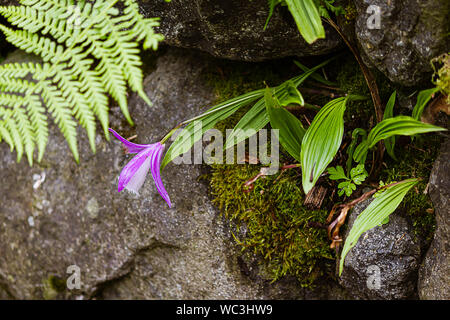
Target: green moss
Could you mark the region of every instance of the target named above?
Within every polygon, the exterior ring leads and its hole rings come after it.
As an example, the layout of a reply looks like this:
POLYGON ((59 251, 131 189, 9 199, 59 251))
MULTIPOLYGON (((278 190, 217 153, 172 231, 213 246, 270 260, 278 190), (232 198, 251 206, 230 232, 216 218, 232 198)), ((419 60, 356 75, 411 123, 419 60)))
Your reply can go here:
POLYGON ((422 179, 414 189, 407 193, 400 207, 413 222, 415 235, 419 235, 428 241, 432 238, 435 228, 435 217, 433 211, 433 206, 426 190, 433 164, 438 154, 440 145, 442 138, 436 135, 419 136, 412 142, 403 147, 399 146, 395 151, 399 161, 397 161, 388 158, 386 162, 387 168, 380 173, 380 179, 387 183, 401 180, 413 177, 422 179))
MULTIPOLYGON (((214 165, 209 177, 214 202, 225 216, 237 225, 242 227, 240 232, 235 232, 236 241, 245 251, 257 254, 261 257, 261 262, 268 268, 270 277, 275 280, 288 274, 296 276, 302 286, 311 286, 318 277, 326 273, 334 257, 329 245, 325 230, 308 227, 309 222, 324 222, 332 205, 331 200, 327 198, 322 206, 323 210, 308 210, 303 206, 304 196, 301 186, 300 170, 292 169, 285 172, 278 178, 279 174, 262 178, 256 181, 252 190, 245 192, 244 183, 259 174, 260 166, 254 165, 214 165)), ((430 213, 431 203, 427 195, 423 194, 433 162, 437 154, 438 137, 429 135, 423 145, 428 147, 420 154, 413 148, 422 148, 417 138, 414 145, 402 145, 402 139, 398 140, 396 151, 400 159, 396 162, 386 159, 388 168, 382 171, 380 177, 384 182, 397 181, 411 177, 420 177, 424 180, 406 198, 402 205, 413 221, 416 231, 428 238, 432 236, 434 228, 434 216, 430 213)), ((298 69, 272 64, 248 64, 224 62, 224 65, 210 71, 205 77, 216 90, 219 102, 264 86, 264 81, 270 86, 276 85, 299 73, 298 69)), ((374 110, 368 87, 357 63, 351 55, 347 54, 325 68, 329 79, 337 81, 338 85, 345 93, 364 95, 368 97, 367 101, 352 102, 348 105, 345 117, 346 133, 350 132, 357 127, 368 129, 375 124, 374 110)), ((394 89, 383 75, 374 71, 382 101, 386 102, 394 89)), ((215 126, 220 130, 231 129, 249 108, 242 108, 231 117, 215 126)), ((310 103, 323 105, 331 99, 325 96, 306 95, 305 100, 310 103)), ((284 152, 280 158, 281 163, 294 163, 293 159, 284 152)))
MULTIPOLYGON (((324 222, 327 216, 326 210, 311 211, 302 207, 304 195, 301 186, 301 178, 297 169, 284 172, 280 179, 276 181, 278 174, 257 180, 251 192, 244 192, 243 187, 245 182, 258 174, 261 166, 253 165, 213 165, 209 178, 214 202, 225 216, 246 231, 244 236, 240 231, 235 233, 237 243, 247 252, 259 255, 271 279, 276 280, 287 274, 295 275, 302 286, 311 286, 316 278, 323 274, 323 262, 333 258, 325 230, 309 227, 308 222, 313 221, 324 222)), ((225 62, 216 69, 210 70, 206 77, 217 93, 217 103, 252 90, 263 88, 265 84, 274 86, 300 73, 291 60, 282 60, 275 63, 252 64, 225 62)), ((232 116, 216 125, 217 129, 224 131, 233 127, 251 106, 238 111, 232 116)), ((283 152, 280 160, 292 164, 294 160, 283 152)))
POLYGON ((259 167, 255 165, 214 165, 210 181, 212 189, 212 193, 215 197, 214 202, 221 210, 226 217, 246 228, 246 235, 237 240, 243 249, 252 251, 265 259, 271 278, 275 280, 287 274, 296 276, 302 286, 310 286, 318 276, 322 275, 321 261, 328 259, 333 259, 325 230, 309 227, 307 223, 311 221, 324 222, 328 213, 324 210, 309 211, 302 205, 304 196, 301 186, 301 181, 298 170, 285 171, 277 181, 278 174, 260 179, 255 182, 253 190, 249 192, 244 191, 244 183, 256 175, 259 171, 259 167))
POLYGON ((215 89, 217 96, 217 103, 221 102, 245 93, 265 87, 265 83, 269 86, 274 86, 278 85, 287 79, 300 73, 299 69, 293 64, 291 59, 283 59, 271 62, 259 63, 249 63, 221 60, 209 67, 204 74, 205 81, 211 85, 215 89))
POLYGON ((43 296, 45 300, 51 300, 56 299, 59 293, 64 292, 66 288, 66 284, 65 280, 60 278, 60 277, 52 275, 51 274, 48 278, 43 281, 43 296))
MULTIPOLYGON (((359 65, 352 55, 347 55, 340 59, 339 58, 339 63, 333 64, 330 69, 330 74, 335 77, 339 87, 346 93, 351 94, 356 94, 366 96, 368 100, 360 101, 352 101, 348 103, 344 118, 347 131, 351 128, 360 127, 368 129, 367 125, 370 120, 374 123, 376 121, 374 112, 374 108, 369 89, 359 65)), ((385 76, 376 70, 371 70, 377 83, 381 100, 384 103, 386 103, 391 93, 395 90, 385 76)))
POLYGON ((433 77, 432 81, 439 89, 443 94, 447 96, 447 103, 450 103, 450 54, 446 53, 442 55, 435 58, 431 61, 434 71, 433 77))

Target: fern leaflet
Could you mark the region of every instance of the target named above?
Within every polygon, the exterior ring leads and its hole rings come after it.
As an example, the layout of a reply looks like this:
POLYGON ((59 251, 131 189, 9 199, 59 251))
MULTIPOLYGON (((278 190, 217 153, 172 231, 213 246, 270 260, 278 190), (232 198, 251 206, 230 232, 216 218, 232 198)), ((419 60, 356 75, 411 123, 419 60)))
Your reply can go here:
POLYGON ((4 140, 12 150, 16 150, 18 162, 25 153, 31 166, 36 146, 38 153, 37 160, 41 162, 48 139, 48 114, 52 117, 64 136, 77 162, 79 159, 76 128, 78 123, 86 130, 91 149, 95 153, 96 117, 99 121, 108 140, 108 94, 117 102, 127 120, 132 124, 127 105, 127 86, 142 97, 150 105, 151 103, 143 90, 143 76, 138 41, 143 42, 143 49, 156 49, 164 37, 153 30, 160 24, 156 18, 144 18, 139 12, 139 7, 136 0, 98 0, 94 3, 84 0, 77 1, 69 0, 20 0, 21 6, 0 6, 0 14, 6 18, 10 26, 0 24, 0 30, 9 42, 22 50, 42 57, 43 63, 17 63, 0 65, 0 141, 4 140), (118 5, 123 6, 123 13, 119 14, 118 5))

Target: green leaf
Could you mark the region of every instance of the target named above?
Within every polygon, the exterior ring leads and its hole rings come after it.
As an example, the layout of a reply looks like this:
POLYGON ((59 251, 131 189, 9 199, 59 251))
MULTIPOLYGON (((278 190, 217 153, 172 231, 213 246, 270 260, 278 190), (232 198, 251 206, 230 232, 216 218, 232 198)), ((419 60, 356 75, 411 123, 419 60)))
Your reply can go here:
POLYGON ((265 23, 263 31, 264 30, 267 28, 267 27, 271 17, 272 17, 274 10, 277 5, 283 1, 284 0, 268 0, 269 8, 269 13, 265 23))
POLYGON ((265 96, 266 108, 272 128, 279 130, 279 140, 281 144, 289 153, 292 157, 298 161, 300 161, 300 156, 301 142, 305 133, 305 130, 298 119, 288 111, 278 105, 277 101, 273 97, 270 88, 266 88, 265 96))
POLYGON ((294 104, 302 106, 304 105, 304 99, 302 95, 298 90, 292 80, 289 80, 284 83, 284 89, 286 93, 286 95, 281 96, 279 100, 280 105, 283 106, 287 106, 291 104, 294 104))
POLYGON ((0 112, 0 137, 16 150, 19 161, 24 151, 31 166, 33 161, 34 149, 38 149, 38 162, 42 159, 48 139, 48 127, 47 114, 51 115, 63 134, 77 162, 79 157, 77 149, 77 132, 76 127, 78 123, 86 130, 91 149, 95 153, 96 117, 99 121, 108 140, 109 114, 108 94, 117 101, 126 119, 132 124, 127 105, 127 84, 149 104, 150 102, 143 89, 143 74, 141 68, 142 64, 138 42, 143 40, 143 47, 156 49, 163 36, 153 29, 159 25, 156 18, 145 19, 140 13, 137 0, 97 0, 94 5, 92 1, 76 1, 76 21, 71 22, 74 0, 20 0, 20 6, 0 6, 0 15, 8 21, 13 28, 0 24, 0 31, 7 41, 25 51, 40 56, 44 63, 13 63, 0 66, 0 100, 6 100, 8 106, 14 105, 8 113, 0 112), (21 101, 10 99, 10 94, 21 96, 21 101), (33 83, 25 80, 27 76, 33 78, 33 83))
POLYGON ((201 122, 201 126, 195 124, 196 122, 189 123, 177 137, 167 151, 161 165, 161 169, 165 167, 167 164, 178 156, 188 151, 195 143, 201 139, 204 132, 214 127, 216 123, 227 118, 240 108, 251 103, 264 95, 264 89, 260 89, 237 97, 224 102, 213 107, 203 114, 196 118, 201 122))
MULTIPOLYGON (((264 98, 261 98, 240 120, 227 138, 225 145, 225 149, 232 147, 242 141, 243 141, 249 137, 247 132, 257 132, 268 124, 269 120, 266 109, 264 98)), ((286 90, 287 88, 286 83, 291 82, 296 89, 299 86, 310 76, 316 71, 330 62, 333 58, 325 61, 310 69, 306 72, 283 83, 275 88, 273 93, 275 98, 282 101, 288 94, 286 90)))
MULTIPOLYGON (((311 74, 311 78, 317 81, 318 82, 328 86, 335 86, 338 84, 335 82, 333 82, 326 79, 317 72, 313 72, 315 73, 311 74)), ((295 64, 301 69, 305 72, 307 72, 311 70, 306 66, 297 61, 294 61, 295 64)))
POLYGON ((303 139, 301 151, 302 182, 305 195, 309 192, 315 184, 320 176, 332 160, 341 145, 344 129, 344 122, 343 117, 346 106, 347 98, 341 97, 329 102, 318 112, 307 131, 303 139))
POLYGON ((328 168, 329 178, 332 180, 339 180, 343 179, 344 180, 349 180, 349 179, 346 175, 342 166, 337 166, 336 168, 332 167, 330 167, 328 168))
POLYGON ((303 38, 310 44, 314 42, 320 38, 325 39, 325 32, 324 28, 322 24, 320 15, 313 0, 285 0, 291 13, 303 38))
POLYGON ((366 178, 368 175, 368 174, 364 167, 364 164, 358 164, 357 166, 351 169, 350 174, 351 179, 354 183, 358 185, 362 183, 366 178))
MULTIPOLYGON (((394 91, 390 97, 386 105, 386 106, 383 119, 393 118, 393 110, 395 103, 396 95, 396 91, 394 91)), ((390 137, 384 141, 387 153, 395 160, 397 160, 394 150, 396 139, 395 137, 390 137)))
POLYGON ((375 126, 368 135, 367 140, 363 141, 356 149, 353 155, 355 161, 359 163, 364 163, 368 150, 372 148, 381 140, 389 138, 396 135, 402 135, 409 136, 422 133, 441 131, 446 131, 446 129, 429 124, 418 121, 408 116, 398 116, 381 121, 375 126))
POLYGON ((352 166, 353 156, 356 146, 358 139, 358 135, 362 136, 363 141, 365 140, 367 136, 367 132, 363 129, 361 128, 357 128, 353 130, 352 135, 352 139, 350 144, 346 151, 348 158, 346 162, 347 172, 351 171, 352 166))
POLYGON ((373 200, 370 204, 356 219, 347 237, 341 254, 339 271, 339 275, 341 275, 343 270, 344 260, 347 254, 352 247, 355 246, 360 236, 365 232, 383 223, 390 214, 394 212, 403 199, 406 194, 412 187, 418 183, 418 179, 408 179, 390 187, 384 192, 373 200))
POLYGON ((350 196, 356 188, 356 185, 354 184, 350 181, 343 181, 345 182, 341 182, 338 186, 339 190, 338 195, 341 196, 342 196, 345 192, 346 196, 350 196))
POLYGON ((416 105, 415 106, 412 113, 412 117, 416 120, 420 120, 420 118, 426 105, 429 101, 434 93, 438 92, 439 88, 430 88, 432 89, 428 89, 420 91, 417 97, 416 105))

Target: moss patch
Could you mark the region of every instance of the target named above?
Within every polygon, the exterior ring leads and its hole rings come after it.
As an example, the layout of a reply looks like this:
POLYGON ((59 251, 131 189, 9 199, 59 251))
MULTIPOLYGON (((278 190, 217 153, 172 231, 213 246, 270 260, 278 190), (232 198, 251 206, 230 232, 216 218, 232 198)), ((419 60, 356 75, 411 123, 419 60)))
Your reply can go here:
POLYGON ((325 230, 309 227, 308 222, 312 221, 325 222, 327 215, 326 210, 309 211, 302 206, 304 196, 301 186, 301 179, 297 170, 288 170, 276 181, 278 174, 257 180, 251 192, 244 192, 243 186, 245 182, 255 176, 260 171, 257 165, 214 165, 210 181, 212 189, 212 193, 215 197, 214 202, 222 211, 226 217, 231 219, 246 230, 244 237, 236 236, 237 242, 245 249, 258 254, 266 260, 270 276, 275 280, 287 274, 295 275, 302 286, 310 286, 318 276, 324 274, 320 266, 323 259, 333 259, 325 230))
MULTIPOLYGON (((334 254, 329 248, 329 242, 325 230, 309 227, 309 222, 324 222, 333 204, 331 198, 326 198, 321 210, 312 211, 303 207, 304 195, 301 186, 301 173, 299 169, 291 169, 280 175, 268 176, 256 181, 252 190, 244 193, 244 183, 259 174, 260 166, 254 165, 213 165, 210 177, 211 192, 214 197, 214 202, 225 216, 241 228, 235 233, 236 241, 245 251, 258 254, 267 267, 270 277, 275 280, 287 274, 296 276, 302 286, 311 286, 318 277, 327 273, 334 258, 334 254)), ((401 206, 412 220, 417 234, 430 238, 434 230, 434 215, 430 213, 431 203, 428 196, 424 192, 433 162, 437 155, 439 139, 436 135, 428 135, 410 144, 409 138, 398 138, 396 152, 399 157, 399 162, 391 161, 386 154, 385 161, 388 167, 380 173, 380 180, 386 182, 397 181, 412 177, 424 178, 416 189, 408 193, 401 206), (416 148, 423 150, 420 154, 416 148)), ((264 86, 264 82, 271 86, 277 85, 301 72, 295 68, 290 59, 281 63, 251 64, 224 62, 211 71, 205 77, 216 90, 219 102, 264 86)), ((346 141, 354 128, 359 127, 369 129, 375 124, 373 103, 363 75, 357 63, 350 53, 340 58, 337 63, 332 63, 325 68, 328 78, 337 82, 339 87, 346 93, 363 95, 367 96, 368 100, 349 103, 345 115, 345 123, 346 141)), ((374 71, 382 101, 386 102, 395 89, 381 73, 374 71)), ((248 109, 242 108, 231 117, 215 126, 220 130, 231 129, 248 109)), ((324 96, 304 94, 306 102, 323 106, 331 98, 324 96)), ((296 163, 281 147, 281 163, 296 163)), ((396 113, 410 114, 409 110, 397 109, 396 113)), ((307 65, 312 66, 316 63, 309 61, 307 65)), ((304 87, 310 87, 309 83, 305 81, 304 87)))
POLYGON ((447 103, 450 103, 450 54, 446 53, 431 60, 434 71, 433 77, 432 81, 439 89, 443 94, 447 96, 447 103))

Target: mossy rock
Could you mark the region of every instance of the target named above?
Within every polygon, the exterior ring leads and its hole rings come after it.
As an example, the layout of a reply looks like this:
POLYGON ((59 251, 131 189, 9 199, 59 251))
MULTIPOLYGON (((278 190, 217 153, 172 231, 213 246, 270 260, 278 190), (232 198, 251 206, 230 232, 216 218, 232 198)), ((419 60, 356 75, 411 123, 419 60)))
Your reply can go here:
MULTIPOLYGON (((303 206, 304 196, 301 186, 301 173, 299 169, 288 170, 281 175, 267 176, 255 182, 252 190, 246 193, 243 187, 245 182, 257 175, 261 167, 253 165, 213 165, 210 177, 211 188, 215 203, 221 210, 223 214, 240 228, 235 234, 236 241, 246 251, 258 254, 272 279, 278 279, 286 275, 294 275, 302 286, 312 286, 317 278, 327 274, 335 258, 334 253, 329 248, 329 242, 325 230, 310 228, 310 222, 324 222, 334 202, 346 200, 335 197, 332 199, 328 196, 325 200, 321 210, 311 211, 303 206)), ((396 151, 399 155, 399 161, 394 161, 385 155, 385 165, 377 178, 387 183, 413 177, 423 178, 417 187, 407 195, 401 206, 413 223, 416 236, 428 240, 432 237, 435 224, 430 199, 424 192, 433 162, 436 157, 441 138, 435 135, 427 135, 415 139, 413 144, 409 138, 402 137, 397 140, 396 151), (423 151, 418 154, 416 148, 423 151)), ((208 80, 217 89, 218 103, 249 91, 261 88, 264 82, 274 86, 301 72, 288 66, 290 62, 283 61, 282 67, 275 64, 244 65, 233 63, 224 63, 219 72, 214 72, 208 75, 208 80)), ((373 104, 364 77, 352 55, 348 53, 338 58, 338 63, 331 63, 325 69, 327 76, 336 81, 343 92, 368 96, 368 100, 349 103, 345 115, 345 139, 349 139, 353 129, 357 127, 368 129, 375 124, 373 104)), ((391 83, 382 73, 373 70, 378 85, 382 102, 386 102, 393 91, 399 88, 391 83)), ((221 131, 232 128, 248 109, 244 108, 216 126, 221 131)), ((305 100, 310 103, 323 105, 329 101, 329 97, 314 95, 305 95, 305 100)), ((395 109, 395 114, 410 114, 411 111, 401 107, 395 109)), ((296 161, 284 153, 280 162, 292 163, 296 161)))

